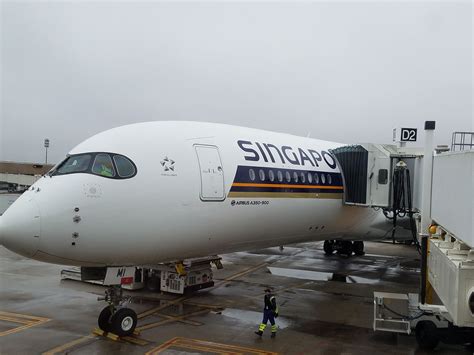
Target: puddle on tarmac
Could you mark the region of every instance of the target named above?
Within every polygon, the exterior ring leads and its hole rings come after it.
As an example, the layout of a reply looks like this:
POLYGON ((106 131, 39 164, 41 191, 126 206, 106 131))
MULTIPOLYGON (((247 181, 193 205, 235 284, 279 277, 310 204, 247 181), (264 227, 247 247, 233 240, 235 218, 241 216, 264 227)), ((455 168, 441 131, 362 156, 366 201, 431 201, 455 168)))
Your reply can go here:
MULTIPOLYGON (((222 315, 231 318, 239 320, 245 323, 254 324, 259 324, 262 320, 263 312, 258 312, 246 310, 228 308, 222 311, 222 315)), ((283 317, 279 317, 276 319, 276 323, 280 329, 288 328, 290 322, 283 317)))
POLYGON ((297 269, 293 269, 273 267, 268 267, 269 271, 274 275, 279 276, 294 278, 307 280, 322 281, 335 281, 348 283, 371 284, 379 283, 380 279, 372 279, 356 276, 336 274, 327 272, 314 271, 297 269))

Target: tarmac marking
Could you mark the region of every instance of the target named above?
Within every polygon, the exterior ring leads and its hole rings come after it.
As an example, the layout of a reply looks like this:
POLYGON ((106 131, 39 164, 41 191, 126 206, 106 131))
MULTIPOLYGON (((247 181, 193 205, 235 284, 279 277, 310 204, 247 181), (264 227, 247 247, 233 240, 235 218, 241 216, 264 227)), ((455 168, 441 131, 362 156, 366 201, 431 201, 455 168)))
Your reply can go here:
POLYGON ((176 337, 149 351, 144 355, 153 355, 161 353, 164 350, 171 348, 178 348, 196 350, 202 352, 209 353, 235 355, 239 354, 244 355, 276 355, 279 353, 252 348, 238 346, 234 345, 218 343, 190 338, 176 337))
POLYGON ((167 315, 160 313, 159 312, 158 316, 163 317, 168 319, 177 321, 183 323, 196 326, 200 326, 204 324, 203 323, 185 319, 179 319, 179 316, 175 316, 167 315))
POLYGON ((153 314, 170 306, 174 304, 180 303, 188 298, 187 296, 183 296, 176 299, 172 300, 167 303, 163 305, 158 306, 142 313, 137 315, 137 318, 140 319, 153 314))
MULTIPOLYGON (((191 296, 182 296, 161 305, 148 310, 137 315, 137 319, 142 319, 148 316, 155 314, 166 319, 160 321, 147 324, 136 328, 137 331, 141 331, 153 328, 172 322, 181 322, 193 325, 202 325, 202 323, 186 319, 186 318, 206 313, 208 313, 210 309, 214 309, 225 308, 221 306, 204 305, 188 302, 188 300, 193 297, 191 296), (158 312, 173 305, 185 302, 190 305, 192 305, 206 309, 179 316, 175 316, 160 314, 158 312)), ((246 269, 228 277, 216 283, 213 288, 219 287, 233 280, 246 275, 268 265, 269 264, 265 262, 246 269)))
POLYGON ((0 321, 3 321, 12 323, 21 324, 22 325, 7 330, 0 333, 0 337, 8 335, 22 331, 30 328, 50 321, 49 318, 40 317, 10 312, 0 311, 0 321))
POLYGON ((97 339, 97 336, 87 335, 64 344, 54 348, 42 353, 42 355, 53 355, 64 351, 74 347, 80 344, 84 343, 88 341, 97 339))
POLYGON ((265 262, 252 267, 251 267, 233 275, 222 280, 216 283, 215 282, 214 288, 219 287, 228 282, 248 274, 255 271, 268 265, 268 264, 269 263, 265 262))
POLYGON ((145 355, 151 355, 158 354, 162 351, 160 350, 164 350, 170 346, 174 342, 180 338, 178 337, 176 337, 171 339, 157 347, 145 353, 145 355))
POLYGON ((203 310, 196 311, 188 314, 181 315, 183 316, 178 316, 160 321, 144 325, 136 328, 136 330, 141 332, 141 331, 156 327, 165 324, 172 322, 178 321, 185 318, 190 317, 196 316, 202 314, 207 313, 210 311, 207 309, 203 310))
POLYGON ((223 305, 211 305, 198 303, 186 300, 186 301, 183 302, 184 304, 198 307, 202 308, 217 309, 223 309, 227 307, 223 305))
MULTIPOLYGON (((183 303, 193 296, 182 296, 172 300, 171 300, 165 304, 158 306, 148 310, 137 315, 137 318, 140 319, 156 313, 162 310, 167 308, 172 305, 180 303, 183 303)), ((254 266, 253 266, 228 277, 227 278, 216 283, 212 288, 216 288, 222 286, 222 285, 235 279, 246 275, 250 273, 268 265, 269 264, 265 262, 254 266)), ((220 306, 216 306, 195 304, 196 306, 208 308, 224 308, 220 306)), ((188 304, 193 305, 189 301, 188 304)))

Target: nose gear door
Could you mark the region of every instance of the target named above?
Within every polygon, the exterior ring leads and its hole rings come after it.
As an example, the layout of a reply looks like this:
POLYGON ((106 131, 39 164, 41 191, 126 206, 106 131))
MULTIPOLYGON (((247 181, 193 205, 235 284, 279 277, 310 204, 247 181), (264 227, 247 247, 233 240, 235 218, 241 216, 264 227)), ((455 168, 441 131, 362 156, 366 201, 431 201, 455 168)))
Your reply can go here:
POLYGON ((224 182, 224 174, 220 157, 218 147, 211 145, 194 145, 198 160, 200 170, 201 184, 200 198, 204 201, 221 201, 225 199, 224 182))

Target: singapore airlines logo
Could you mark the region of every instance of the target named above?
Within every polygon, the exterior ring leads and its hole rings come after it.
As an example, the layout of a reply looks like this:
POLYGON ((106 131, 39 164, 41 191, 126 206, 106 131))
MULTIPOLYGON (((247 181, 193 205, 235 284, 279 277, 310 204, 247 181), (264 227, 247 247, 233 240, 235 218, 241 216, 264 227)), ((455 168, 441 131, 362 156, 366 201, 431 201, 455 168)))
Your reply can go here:
POLYGON ((175 167, 174 168, 175 161, 171 159, 170 160, 167 156, 161 161, 161 165, 164 167, 164 171, 174 171, 175 167))

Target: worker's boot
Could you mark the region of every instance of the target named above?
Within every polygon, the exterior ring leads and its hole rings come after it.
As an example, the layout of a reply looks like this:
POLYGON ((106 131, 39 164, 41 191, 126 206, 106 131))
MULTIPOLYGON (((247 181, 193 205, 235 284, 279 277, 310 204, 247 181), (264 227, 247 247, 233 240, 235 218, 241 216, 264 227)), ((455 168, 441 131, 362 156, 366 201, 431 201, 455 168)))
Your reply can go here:
POLYGON ((254 332, 256 333, 254 334, 256 334, 261 337, 263 334, 263 332, 259 330, 254 332))

